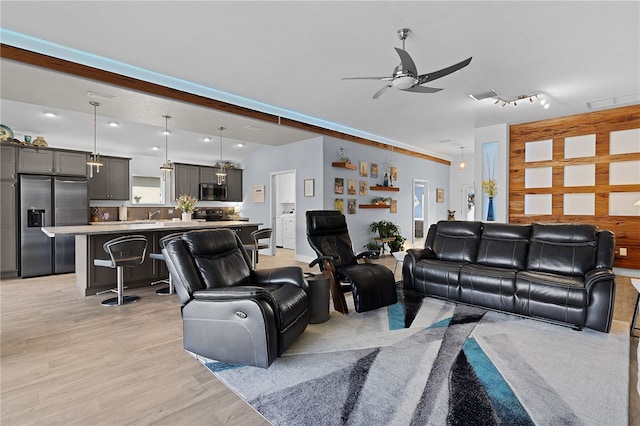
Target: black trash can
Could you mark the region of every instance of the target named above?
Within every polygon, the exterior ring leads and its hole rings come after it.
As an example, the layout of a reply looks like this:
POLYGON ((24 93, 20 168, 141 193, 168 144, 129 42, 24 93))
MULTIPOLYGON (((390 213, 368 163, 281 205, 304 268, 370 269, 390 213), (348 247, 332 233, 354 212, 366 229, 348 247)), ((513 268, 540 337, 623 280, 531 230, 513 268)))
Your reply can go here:
POLYGON ((324 274, 320 274, 307 278, 310 290, 309 298, 310 322, 311 324, 315 324, 325 322, 329 319, 330 280, 328 276, 324 274))

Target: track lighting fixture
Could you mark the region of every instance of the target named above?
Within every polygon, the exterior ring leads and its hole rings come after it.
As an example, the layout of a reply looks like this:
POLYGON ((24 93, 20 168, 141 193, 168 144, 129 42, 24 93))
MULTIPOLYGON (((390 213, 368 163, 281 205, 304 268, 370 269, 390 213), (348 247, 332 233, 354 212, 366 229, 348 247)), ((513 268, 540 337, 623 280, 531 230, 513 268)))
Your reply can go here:
POLYGON ((530 103, 539 102, 543 108, 548 109, 549 105, 544 99, 540 99, 539 94, 536 93, 520 95, 514 98, 507 98, 500 95, 494 90, 485 93, 477 94, 471 94, 468 96, 477 101, 490 98, 495 100, 493 104, 502 108, 508 105, 518 107, 518 101, 523 101, 528 99, 530 103))

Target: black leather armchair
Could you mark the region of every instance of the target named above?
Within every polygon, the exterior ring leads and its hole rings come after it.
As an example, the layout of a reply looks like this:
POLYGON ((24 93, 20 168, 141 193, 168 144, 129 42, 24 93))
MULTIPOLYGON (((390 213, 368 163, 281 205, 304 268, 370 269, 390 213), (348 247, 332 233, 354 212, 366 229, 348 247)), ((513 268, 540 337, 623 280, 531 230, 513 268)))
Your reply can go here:
POLYGON ((307 285, 301 268, 295 266, 252 271, 249 257, 238 236, 229 229, 189 231, 180 238, 168 242, 162 250, 178 296, 182 304, 184 350, 209 358, 238 365, 248 365, 266 368, 294 342, 305 329, 309 321, 307 285))
POLYGON ((345 314, 349 312, 343 292, 351 290, 353 295, 355 311, 363 312, 394 304, 398 301, 394 275, 388 268, 382 265, 371 263, 371 258, 377 257, 379 253, 372 251, 367 251, 357 255, 353 252, 351 240, 349 236, 345 216, 338 211, 322 210, 306 211, 307 227, 307 238, 311 246, 319 257, 308 266, 314 266, 318 264, 321 271, 329 276, 332 298, 335 310, 345 314), (342 286, 341 282, 349 283, 342 286), (361 259, 365 263, 358 263, 361 259))

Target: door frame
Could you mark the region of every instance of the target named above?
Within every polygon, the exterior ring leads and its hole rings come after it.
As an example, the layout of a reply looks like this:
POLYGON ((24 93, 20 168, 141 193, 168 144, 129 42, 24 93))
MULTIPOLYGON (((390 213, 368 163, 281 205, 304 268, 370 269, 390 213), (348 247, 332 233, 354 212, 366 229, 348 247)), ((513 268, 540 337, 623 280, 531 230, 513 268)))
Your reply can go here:
POLYGON ((411 222, 412 220, 411 226, 412 230, 411 237, 411 245, 415 247, 416 236, 415 238, 415 208, 414 204, 415 188, 417 185, 421 185, 424 187, 422 204, 423 208, 423 238, 426 238, 426 235, 428 228, 429 208, 428 201, 430 198, 429 192, 430 194, 429 180, 420 178, 415 178, 415 176, 412 180, 411 195, 410 199, 412 204, 411 209, 411 222))
POLYGON ((269 211, 270 216, 269 221, 273 230, 271 243, 269 249, 270 254, 274 257, 276 253, 275 234, 277 232, 276 225, 276 218, 277 214, 276 210, 277 206, 276 200, 277 196, 277 191, 276 176, 280 175, 293 173, 294 177, 294 189, 296 209, 296 228, 294 232, 296 244, 294 248, 294 258, 297 248, 297 220, 298 212, 297 207, 298 203, 297 180, 297 169, 290 169, 288 170, 283 170, 270 172, 270 188, 269 195, 270 193, 269 202, 270 202, 269 211))

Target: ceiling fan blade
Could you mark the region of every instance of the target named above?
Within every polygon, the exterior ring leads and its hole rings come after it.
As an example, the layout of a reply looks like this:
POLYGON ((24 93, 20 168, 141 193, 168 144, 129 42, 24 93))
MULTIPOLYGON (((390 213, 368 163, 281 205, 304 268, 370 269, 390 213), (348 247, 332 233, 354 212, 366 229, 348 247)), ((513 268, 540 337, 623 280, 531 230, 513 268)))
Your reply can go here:
POLYGON ((437 88, 427 87, 416 85, 406 89, 399 89, 401 90, 420 93, 435 93, 440 91, 444 89, 440 88, 437 88))
POLYGON ((347 78, 341 78, 341 80, 381 80, 383 81, 392 79, 392 77, 349 77, 347 78))
POLYGON ((411 57, 406 51, 398 48, 395 48, 395 49, 400 57, 402 64, 403 69, 408 71, 414 75, 414 76, 418 76, 417 70, 416 66, 411 57))
POLYGON ((374 94, 372 98, 374 99, 378 99, 389 87, 391 87, 390 85, 386 85, 384 86, 374 94))
POLYGON ((417 84, 422 84, 441 78, 445 76, 461 69, 469 65, 473 57, 470 57, 458 63, 453 65, 431 73, 424 74, 419 76, 419 80, 417 84))

